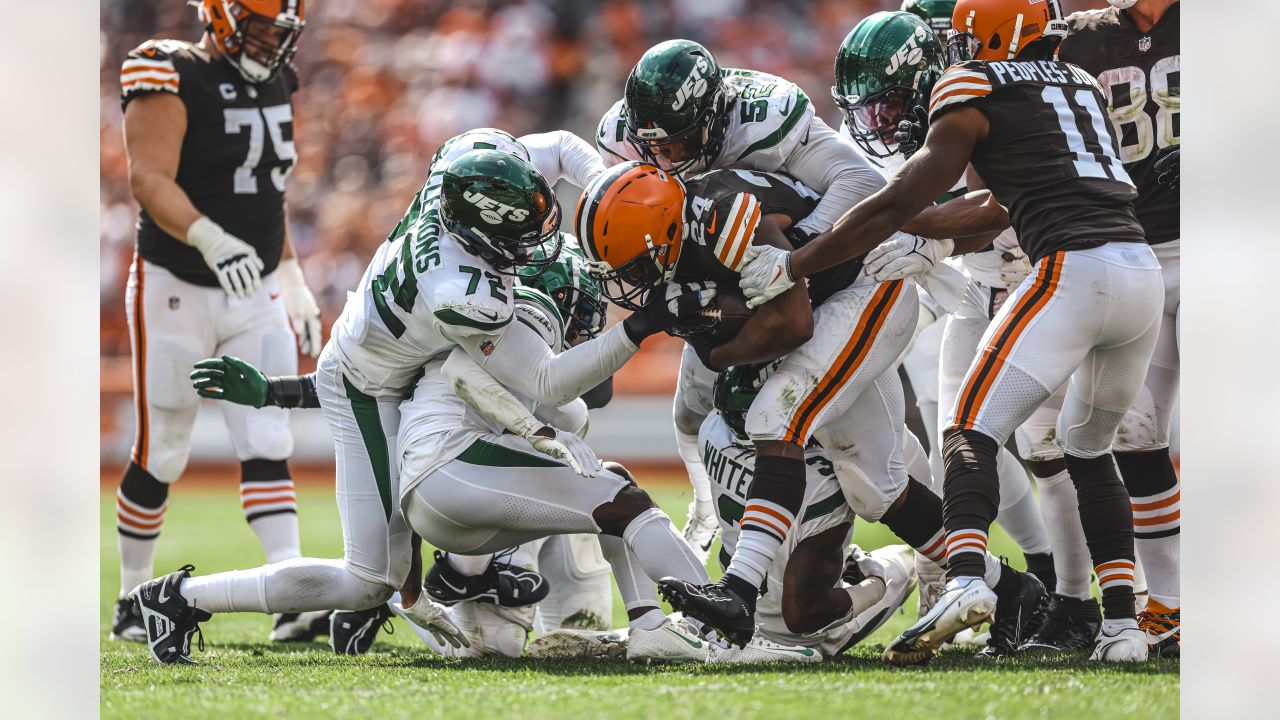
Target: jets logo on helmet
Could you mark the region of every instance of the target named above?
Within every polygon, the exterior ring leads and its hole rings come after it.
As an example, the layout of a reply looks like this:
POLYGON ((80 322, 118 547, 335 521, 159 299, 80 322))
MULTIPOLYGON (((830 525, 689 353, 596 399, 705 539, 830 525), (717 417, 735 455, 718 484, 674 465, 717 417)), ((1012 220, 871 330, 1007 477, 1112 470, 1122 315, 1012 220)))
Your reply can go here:
MULTIPOLYGON (((529 210, 506 205, 486 196, 480 192, 464 191, 463 196, 468 202, 480 209, 479 217, 489 224, 499 224, 506 220, 521 222, 529 216, 529 210)), ((540 204, 539 211, 545 209, 546 201, 541 195, 534 195, 535 202, 540 204)))
POLYGON ((710 66, 705 57, 699 56, 686 79, 677 92, 675 100, 671 106, 673 110, 680 110, 690 98, 702 97, 707 91, 707 73, 710 66))
POLYGON ((189 0, 197 9, 199 21, 213 39, 215 46, 249 83, 263 83, 274 77, 280 66, 290 59, 296 51, 297 40, 305 25, 303 0, 189 0))
POLYGON ((945 69, 943 49, 927 24, 914 13, 904 12, 877 12, 862 21, 846 36, 835 57, 835 84, 832 88, 833 101, 844 113, 848 132, 865 153, 874 157, 888 157, 900 151, 895 135, 904 119, 923 124, 928 119, 924 109, 936 83, 945 69))
POLYGON ((624 110, 627 138, 645 160, 677 175, 707 168, 716 160, 722 148, 729 121, 728 107, 731 101, 719 66, 710 52, 700 44, 687 40, 673 40, 656 45, 644 54, 629 74, 624 91, 624 110))
POLYGON ((469 151, 454 159, 441 171, 440 210, 441 222, 466 250, 486 261, 498 272, 513 275, 522 267, 544 268, 558 257, 561 245, 559 229, 560 211, 550 186, 536 168, 520 157, 499 150, 482 149, 469 151))

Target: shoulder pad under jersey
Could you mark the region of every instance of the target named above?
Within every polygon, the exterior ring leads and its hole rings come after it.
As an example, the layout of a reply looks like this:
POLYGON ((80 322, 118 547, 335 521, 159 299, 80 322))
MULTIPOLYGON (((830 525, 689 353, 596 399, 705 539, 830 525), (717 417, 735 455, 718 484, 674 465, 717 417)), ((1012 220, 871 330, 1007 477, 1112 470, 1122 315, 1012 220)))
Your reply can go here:
POLYGON ((987 63, 980 61, 968 61, 951 66, 944 73, 936 84, 930 99, 929 116, 931 121, 950 109, 966 103, 973 104, 990 95, 993 89, 992 84, 988 76, 987 63))
POLYGON ((735 96, 728 109, 729 121, 723 149, 715 164, 719 167, 734 166, 744 162, 755 168, 769 170, 784 169, 786 159, 800 146, 808 141, 809 124, 815 113, 809 98, 798 86, 780 77, 753 71, 729 70, 726 74, 726 83, 735 96))
POLYGON ((640 154, 626 137, 625 100, 618 100, 602 117, 596 131, 596 146, 607 167, 626 161, 642 161, 640 154))
POLYGON ((518 285, 514 290, 514 319, 528 326, 541 336, 552 350, 557 353, 563 349, 565 324, 558 309, 552 299, 544 293, 534 288, 518 285))
POLYGON ((687 216, 692 240, 710 249, 719 264, 736 273, 740 271, 744 260, 745 248, 753 242, 760 220, 764 215, 777 213, 789 216, 793 221, 807 216, 816 204, 819 197, 803 185, 785 176, 757 171, 739 170, 716 170, 701 175, 689 181, 689 206, 687 216))
POLYGON ((184 45, 178 40, 149 40, 129 52, 122 65, 120 76, 122 106, 126 105, 131 99, 145 93, 156 92, 169 92, 177 95, 180 91, 180 74, 173 58, 184 45))
MULTIPOLYGON (((457 253, 442 253, 442 264, 432 270, 428 289, 424 294, 431 310, 442 331, 455 337, 498 333, 511 322, 513 310, 512 300, 514 284, 511 278, 494 272, 478 259, 467 255, 462 262, 457 262, 457 253)), ((442 239, 442 246, 448 240, 442 239)))

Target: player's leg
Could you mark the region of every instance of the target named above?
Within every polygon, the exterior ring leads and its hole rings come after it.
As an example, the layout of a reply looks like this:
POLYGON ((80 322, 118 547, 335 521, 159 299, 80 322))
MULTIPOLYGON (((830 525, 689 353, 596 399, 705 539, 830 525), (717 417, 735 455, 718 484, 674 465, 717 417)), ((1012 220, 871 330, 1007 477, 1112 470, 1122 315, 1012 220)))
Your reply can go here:
POLYGON ((673 406, 673 418, 678 451, 684 464, 694 492, 683 535, 705 564, 719 527, 712 503, 710 481, 702 464, 697 438, 702 422, 712 409, 712 389, 716 374, 703 365, 690 345, 686 343, 683 348, 673 406))
POLYGON ((929 450, 929 460, 934 477, 941 477, 942 467, 939 434, 939 421, 941 344, 949 316, 922 292, 920 299, 920 308, 916 334, 904 356, 901 363, 909 381, 927 435, 929 450))
POLYGON ((1180 486, 1169 451, 1172 416, 1178 393, 1180 362, 1177 340, 1177 317, 1179 305, 1179 252, 1175 242, 1153 247, 1161 263, 1165 287, 1165 305, 1155 350, 1138 398, 1122 420, 1117 434, 1114 453, 1119 471, 1129 493, 1134 516, 1135 544, 1149 592, 1148 607, 1140 613, 1140 623, 1152 639, 1152 650, 1162 655, 1177 656, 1180 646, 1180 486))
POLYGON ((1120 422, 1139 394, 1159 333, 1163 291, 1157 262, 1147 247, 1145 254, 1108 246, 1084 253, 1097 256, 1106 274, 1104 286, 1111 290, 1096 346, 1070 379, 1057 433, 1077 495, 1082 524, 1102 596, 1104 620, 1094 658, 1115 661, 1141 661, 1147 657, 1145 637, 1136 624, 1134 598, 1134 525, 1131 504, 1110 451, 1120 422))
MULTIPOLYGON (((289 429, 286 409, 272 407, 256 408, 230 403, 218 403, 241 465, 240 497, 245 518, 261 543, 268 564, 301 556, 295 489, 287 463, 293 449, 293 438, 289 429)), ((244 301, 228 299, 226 311, 219 319, 219 342, 214 354, 239 357, 258 368, 268 376, 284 376, 297 374, 296 344, 274 276, 265 277, 259 293, 244 301)))
POLYGON ((213 346, 213 321, 208 312, 208 294, 224 294, 218 289, 202 288, 180 281, 162 268, 135 257, 126 292, 126 313, 131 339, 135 417, 135 437, 130 457, 116 494, 116 521, 120 562, 120 595, 113 618, 112 638, 141 642, 147 638, 137 606, 124 597, 135 587, 153 577, 156 543, 164 522, 169 487, 185 470, 198 403, 187 376, 195 362, 208 354, 213 346))

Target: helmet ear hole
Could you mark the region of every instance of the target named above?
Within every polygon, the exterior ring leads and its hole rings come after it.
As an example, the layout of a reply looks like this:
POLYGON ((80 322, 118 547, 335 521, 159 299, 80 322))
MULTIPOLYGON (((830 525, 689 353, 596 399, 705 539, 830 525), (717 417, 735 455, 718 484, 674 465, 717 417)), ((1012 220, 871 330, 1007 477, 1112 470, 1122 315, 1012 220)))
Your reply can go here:
POLYGON ((992 37, 988 46, 992 50, 996 50, 1000 49, 1002 45, 1002 41, 999 33, 995 33, 992 37))
POLYGON ((673 222, 669 224, 667 231, 667 237, 668 241, 674 240, 677 229, 677 224, 673 222))

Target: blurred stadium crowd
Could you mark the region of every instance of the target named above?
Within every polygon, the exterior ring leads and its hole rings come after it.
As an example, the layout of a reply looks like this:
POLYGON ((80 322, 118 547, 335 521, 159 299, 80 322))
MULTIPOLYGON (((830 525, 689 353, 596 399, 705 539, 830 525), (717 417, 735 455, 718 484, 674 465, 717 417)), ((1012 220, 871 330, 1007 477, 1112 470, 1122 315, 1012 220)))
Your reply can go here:
MULTIPOLYGON (((497 126, 516 134, 565 128, 591 140, 599 117, 620 96, 627 72, 647 47, 666 38, 685 37, 707 44, 724 66, 760 69, 786 77, 803 87, 828 122, 839 124, 829 97, 833 51, 856 22, 877 9, 897 9, 901 0, 607 0, 598 3, 585 0, 322 0, 307 3, 307 25, 296 59, 302 86, 294 101, 294 133, 300 158, 286 189, 292 237, 328 327, 340 312, 347 291, 355 287, 371 253, 394 225, 427 174, 431 154, 451 135, 473 127, 497 126)), ((151 36, 197 40, 202 32, 185 0, 102 0, 100 57, 101 225, 101 355, 129 362, 123 296, 133 245, 137 206, 130 193, 121 135, 118 71, 126 52, 151 36)), ((679 351, 674 342, 650 350, 674 363, 679 351)), ((563 208, 571 213, 577 192, 560 197, 563 208)))

